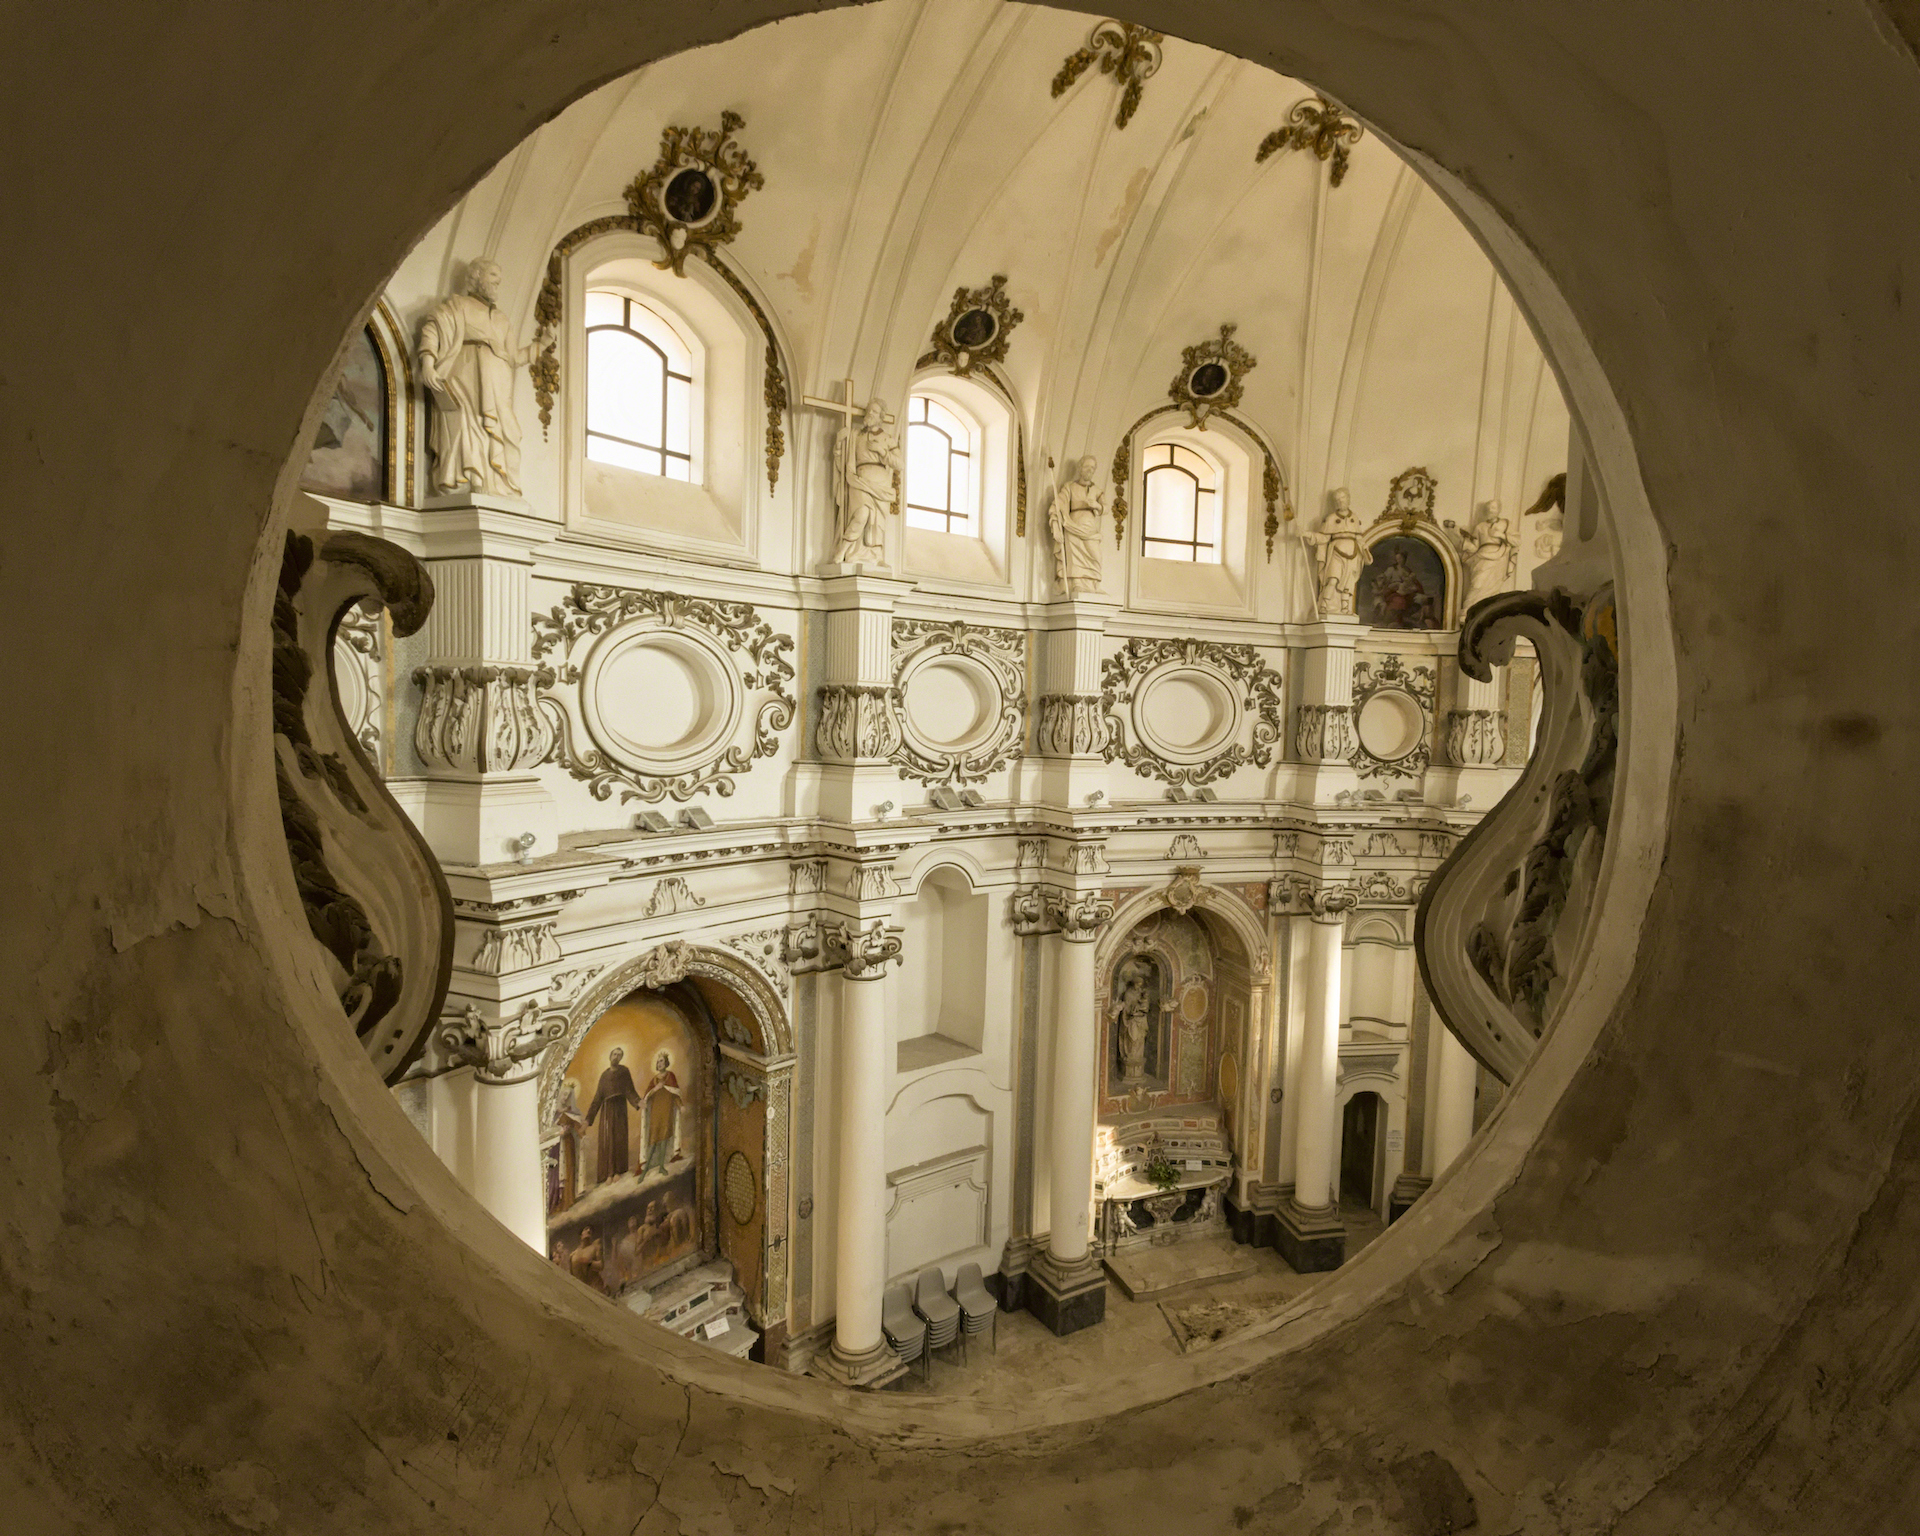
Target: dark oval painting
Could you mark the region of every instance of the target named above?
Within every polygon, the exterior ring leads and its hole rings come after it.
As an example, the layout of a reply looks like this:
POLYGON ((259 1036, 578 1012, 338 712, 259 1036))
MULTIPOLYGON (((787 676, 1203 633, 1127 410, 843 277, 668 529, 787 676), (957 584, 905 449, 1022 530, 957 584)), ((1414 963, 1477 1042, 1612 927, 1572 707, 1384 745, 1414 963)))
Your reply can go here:
POLYGON ((1447 607, 1447 574, 1439 551, 1425 540, 1407 535, 1392 535, 1371 545, 1372 562, 1362 569, 1357 591, 1357 618, 1374 627, 1404 630, 1432 630, 1444 627, 1447 607))

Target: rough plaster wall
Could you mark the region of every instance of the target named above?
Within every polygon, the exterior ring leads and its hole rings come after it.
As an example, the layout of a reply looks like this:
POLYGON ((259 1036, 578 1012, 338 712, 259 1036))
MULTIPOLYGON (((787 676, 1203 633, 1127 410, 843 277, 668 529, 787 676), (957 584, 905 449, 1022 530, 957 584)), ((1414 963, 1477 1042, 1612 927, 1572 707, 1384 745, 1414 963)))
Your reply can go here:
MULTIPOLYGON (((287 916, 264 727, 267 512, 321 400, 313 388, 381 277, 458 191, 571 93, 657 53, 770 17, 779 0, 708 5, 475 0, 455 12, 342 0, 322 10, 210 2, 167 11, 80 4, 38 11, 0 57, 0 151, 10 198, 0 277, 16 305, 0 402, 10 541, 0 574, 19 733, 2 794, 16 918, 0 941, 14 1036, 0 1063, 0 1506, 14 1531, 1044 1531, 1121 1528, 1431 1531, 1470 1494, 1486 1531, 1907 1531, 1915 1498, 1920 1039, 1906 1025, 1916 912, 1911 834, 1885 814, 1915 773, 1910 604, 1863 605, 1834 521, 1894 570, 1914 561, 1909 429, 1920 407, 1904 275, 1920 260, 1920 77, 1897 32, 1860 0, 1817 9, 1716 1, 1545 7, 1516 0, 1140 0, 1127 14, 1314 78, 1484 195, 1555 275, 1626 410, 1669 545, 1682 729, 1668 856, 1631 994, 1508 1185, 1457 1232, 1459 1174, 1280 1333, 1133 1373, 1080 1404, 1037 1396, 1030 1416, 1086 1420, 1033 1431, 923 1402, 847 1401, 767 1371, 741 1375, 579 1293, 466 1200, 344 1043, 287 916), (1778 113, 1817 100, 1822 133, 1782 135, 1778 113)), ((1518 1125, 1525 1083, 1494 1124, 1518 1125)))

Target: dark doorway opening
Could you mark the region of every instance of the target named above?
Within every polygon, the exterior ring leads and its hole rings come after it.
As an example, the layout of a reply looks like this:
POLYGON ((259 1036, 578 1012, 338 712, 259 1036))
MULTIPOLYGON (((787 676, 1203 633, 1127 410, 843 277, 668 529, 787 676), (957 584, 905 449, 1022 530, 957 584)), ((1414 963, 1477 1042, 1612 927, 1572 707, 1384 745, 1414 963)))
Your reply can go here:
POLYGON ((1354 1095, 1346 1104, 1343 1115, 1340 1168, 1340 1195, 1342 1202, 1371 1207, 1375 1202, 1374 1185, 1382 1102, 1376 1092, 1362 1092, 1354 1095))

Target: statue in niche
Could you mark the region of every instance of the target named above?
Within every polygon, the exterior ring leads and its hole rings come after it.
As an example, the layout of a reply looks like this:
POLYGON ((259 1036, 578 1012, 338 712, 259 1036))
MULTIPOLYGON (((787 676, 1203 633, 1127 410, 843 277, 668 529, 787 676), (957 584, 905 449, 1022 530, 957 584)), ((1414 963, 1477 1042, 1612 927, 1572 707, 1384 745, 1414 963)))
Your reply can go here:
POLYGON ((1356 612, 1356 593, 1359 574, 1373 557, 1362 541, 1362 525, 1350 506, 1350 493, 1345 487, 1331 491, 1332 506, 1317 529, 1302 535, 1314 553, 1318 566, 1318 607, 1322 617, 1351 616, 1356 612))
POLYGON ((1114 1070, 1120 1083, 1146 1082, 1157 1077, 1162 1017, 1173 1005, 1162 1002, 1159 969, 1152 960, 1143 955, 1135 955, 1122 962, 1115 972, 1112 996, 1108 1010, 1114 1070))
POLYGON ((1484 504, 1480 520, 1469 529, 1460 529, 1450 519, 1445 525, 1459 544, 1466 577, 1466 589, 1462 603, 1462 611, 1485 598, 1509 588, 1514 576, 1518 544, 1496 499, 1484 504))
POLYGON ((642 1102, 629 1069, 623 1065, 624 1050, 617 1046, 609 1052, 608 1065, 600 1077, 594 1098, 586 1113, 585 1125, 592 1126, 599 1122, 595 1182, 604 1183, 628 1171, 629 1163, 628 1107, 640 1108, 642 1102))
POLYGON ((1056 578, 1062 592, 1068 596, 1101 591, 1102 565, 1100 543, 1104 493, 1096 488, 1098 466, 1095 458, 1087 455, 1079 460, 1074 478, 1059 486, 1048 511, 1048 522, 1053 540, 1056 578))
POLYGON ((876 396, 864 409, 858 429, 849 422, 835 437, 834 492, 837 515, 835 562, 884 565, 886 518, 897 510, 899 481, 903 464, 899 440, 884 401, 876 396))
POLYGON ((469 266, 464 292, 442 298, 422 324, 418 348, 420 372, 432 398, 430 486, 438 496, 470 492, 517 497, 522 493, 518 478, 521 432, 513 402, 515 371, 532 359, 532 345, 515 347, 509 338, 507 316, 497 306, 501 269, 496 262, 482 258, 469 266))

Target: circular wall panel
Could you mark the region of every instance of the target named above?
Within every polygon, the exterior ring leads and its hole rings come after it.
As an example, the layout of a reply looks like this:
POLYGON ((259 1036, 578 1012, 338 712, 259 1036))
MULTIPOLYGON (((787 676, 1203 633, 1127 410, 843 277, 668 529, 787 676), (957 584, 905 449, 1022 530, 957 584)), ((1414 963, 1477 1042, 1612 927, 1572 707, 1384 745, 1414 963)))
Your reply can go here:
POLYGON ((625 766, 652 773, 680 773, 711 758, 731 740, 739 720, 742 693, 729 658, 701 635, 684 630, 647 629, 610 634, 596 646, 583 671, 580 698, 587 730, 604 753, 625 766))
POLYGON ((1393 688, 1374 693, 1359 710, 1356 726, 1361 746, 1375 758, 1387 762, 1396 761, 1414 751, 1426 734, 1426 716, 1419 703, 1408 693, 1393 688))
POLYGON ((964 751, 984 743, 1000 725, 1001 704, 999 684, 985 667, 967 656, 939 655, 910 670, 903 683, 906 723, 922 744, 941 752, 964 751))
POLYGON ((1239 714, 1233 694, 1221 679, 1208 670, 1175 667, 1150 680, 1140 692, 1133 710, 1138 734, 1155 751, 1172 760, 1187 761, 1203 758, 1218 749, 1236 728, 1239 714))

